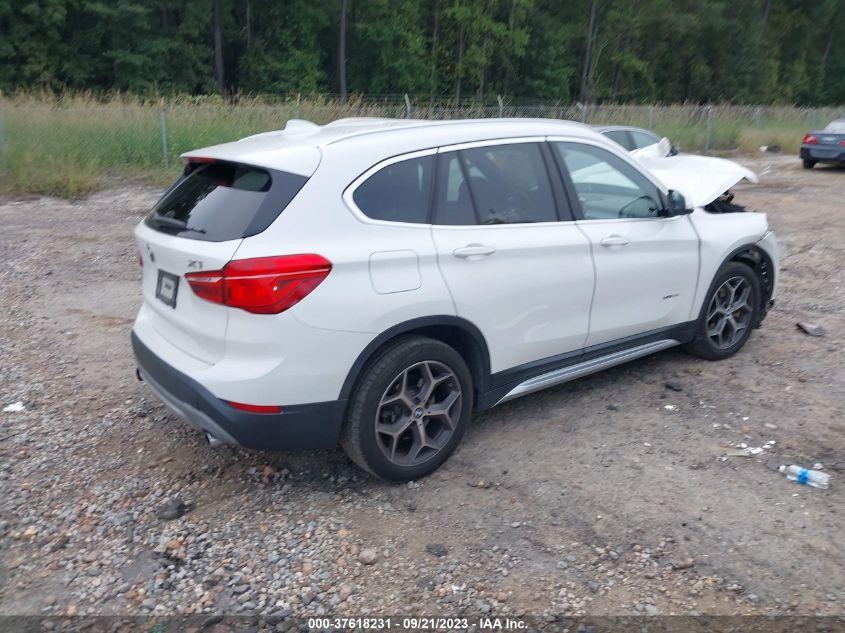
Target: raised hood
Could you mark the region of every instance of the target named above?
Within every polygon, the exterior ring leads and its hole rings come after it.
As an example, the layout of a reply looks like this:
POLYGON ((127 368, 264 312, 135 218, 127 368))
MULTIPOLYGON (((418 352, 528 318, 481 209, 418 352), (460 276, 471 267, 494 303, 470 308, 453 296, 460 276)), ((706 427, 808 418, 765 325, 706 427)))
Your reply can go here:
POLYGON ((701 207, 713 201, 743 179, 756 184, 759 180, 756 173, 731 160, 693 155, 679 155, 670 157, 644 158, 636 158, 669 189, 678 190, 692 207, 701 207))

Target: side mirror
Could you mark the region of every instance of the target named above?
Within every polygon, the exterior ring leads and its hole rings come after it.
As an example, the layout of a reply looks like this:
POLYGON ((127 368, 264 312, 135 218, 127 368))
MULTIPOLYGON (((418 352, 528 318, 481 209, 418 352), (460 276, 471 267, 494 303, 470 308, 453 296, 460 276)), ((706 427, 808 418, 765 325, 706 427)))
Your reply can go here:
POLYGON ((666 215, 669 217, 684 215, 692 213, 692 209, 689 208, 683 195, 679 192, 675 190, 669 190, 667 196, 667 200, 666 215))

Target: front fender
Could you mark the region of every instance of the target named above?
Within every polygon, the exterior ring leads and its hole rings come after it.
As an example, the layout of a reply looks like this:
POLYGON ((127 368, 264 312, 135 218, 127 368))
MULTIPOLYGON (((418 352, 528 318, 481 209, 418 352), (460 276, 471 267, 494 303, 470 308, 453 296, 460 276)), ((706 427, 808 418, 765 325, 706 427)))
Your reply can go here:
POLYGON ((690 320, 697 319, 712 281, 724 263, 735 258, 746 249, 758 249, 771 260, 773 272, 777 270, 778 255, 773 237, 767 238, 770 233, 765 213, 709 214, 701 209, 696 209, 689 217, 699 235, 700 243, 700 264, 694 302, 691 307, 690 320))

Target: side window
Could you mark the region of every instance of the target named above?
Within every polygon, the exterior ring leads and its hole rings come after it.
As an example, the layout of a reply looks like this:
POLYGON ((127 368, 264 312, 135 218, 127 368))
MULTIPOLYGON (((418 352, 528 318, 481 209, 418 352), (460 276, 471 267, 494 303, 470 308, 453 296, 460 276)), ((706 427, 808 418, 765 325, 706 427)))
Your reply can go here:
POLYGON ((631 151, 637 148, 627 130, 611 130, 603 132, 604 135, 625 148, 626 150, 631 151))
POLYGON ((434 216, 433 224, 446 225, 476 225, 477 220, 471 196, 463 171, 458 152, 448 152, 438 155, 437 179, 437 189, 435 193, 434 216))
POLYGON ((452 205, 452 218, 462 217, 461 223, 467 223, 468 214, 466 208, 467 203, 473 205, 476 223, 484 225, 550 222, 558 220, 548 172, 539 146, 535 143, 516 143, 494 146, 487 146, 458 151, 457 158, 462 169, 459 177, 449 154, 444 154, 449 164, 445 186, 438 192, 437 207, 452 205), (452 184, 457 178, 460 182, 454 202, 449 201, 455 190, 452 184))
POLYGON ((632 130, 631 133, 635 147, 639 149, 653 145, 659 142, 660 138, 655 135, 649 134, 645 132, 632 130))
POLYGON ((428 213, 434 156, 429 155, 393 163, 386 166, 372 175, 354 191, 353 200, 363 213, 372 219, 408 223, 428 223, 428 213))
POLYGON ((659 189, 627 162, 603 149, 585 144, 560 142, 554 143, 555 149, 570 177, 581 206, 584 219, 645 218, 660 217, 663 206, 659 189))

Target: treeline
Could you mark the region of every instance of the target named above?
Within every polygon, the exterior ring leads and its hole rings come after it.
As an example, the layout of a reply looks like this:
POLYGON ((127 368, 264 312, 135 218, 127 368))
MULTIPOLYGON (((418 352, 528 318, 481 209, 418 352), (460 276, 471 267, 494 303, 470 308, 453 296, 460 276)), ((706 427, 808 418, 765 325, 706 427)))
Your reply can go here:
POLYGON ((845 103, 845 0, 0 0, 0 90, 60 90, 128 91, 144 95, 209 94, 347 93, 432 95, 459 101, 501 94, 509 97, 584 101, 792 103, 813 105, 845 103))

